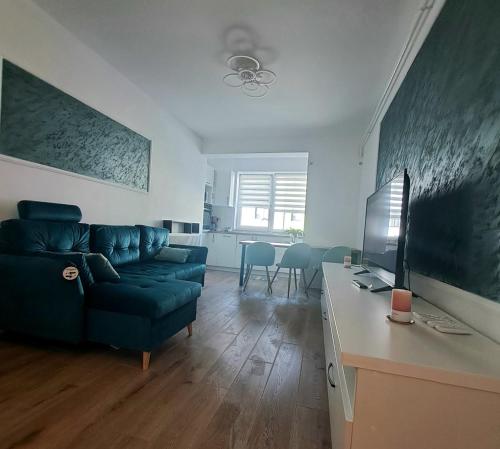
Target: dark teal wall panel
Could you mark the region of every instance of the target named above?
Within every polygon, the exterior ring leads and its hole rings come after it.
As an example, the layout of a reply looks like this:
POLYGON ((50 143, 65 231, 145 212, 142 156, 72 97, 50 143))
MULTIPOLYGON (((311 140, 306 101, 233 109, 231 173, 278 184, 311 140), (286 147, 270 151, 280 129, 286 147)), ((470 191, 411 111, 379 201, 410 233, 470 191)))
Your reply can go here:
POLYGON ((33 162, 146 191, 148 190, 150 152, 151 142, 147 139, 67 94, 4 59, 3 64, 2 95, 0 122, 0 153, 33 162))
POLYGON ((410 267, 416 271, 496 301, 500 300, 500 2, 496 0, 448 0, 441 12, 384 118, 381 126, 377 176, 378 187, 404 168, 408 168, 412 183, 407 251, 410 267))

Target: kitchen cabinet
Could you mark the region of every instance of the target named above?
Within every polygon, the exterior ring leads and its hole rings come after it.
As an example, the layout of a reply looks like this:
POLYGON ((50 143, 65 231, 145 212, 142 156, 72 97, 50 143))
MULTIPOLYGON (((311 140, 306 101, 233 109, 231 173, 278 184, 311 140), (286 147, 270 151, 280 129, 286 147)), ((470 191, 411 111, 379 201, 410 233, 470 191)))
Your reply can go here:
MULTIPOLYGON (((289 236, 277 236, 257 234, 225 233, 217 233, 209 232, 203 234, 203 245, 208 248, 207 265, 214 267, 229 268, 239 269, 241 260, 241 254, 242 248, 241 241, 246 240, 272 242, 289 243, 289 236)), ((285 248, 275 248, 276 252, 275 263, 269 270, 274 272, 276 268, 275 264, 279 262, 284 254, 285 248)), ((254 271, 263 271, 266 267, 254 267, 254 271)))
POLYGON ((224 267, 234 267, 236 252, 237 236, 234 234, 224 233, 215 234, 216 249, 217 255, 217 266, 224 267))
POLYGON ((221 206, 227 206, 234 207, 234 198, 235 172, 232 170, 217 169, 215 172, 214 189, 214 205, 221 206))
POLYGON ((207 265, 211 266, 227 268, 234 268, 238 267, 235 263, 236 259, 237 235, 226 233, 205 233, 203 241, 208 250, 207 261, 207 265))
POLYGON ((208 251, 206 264, 210 266, 216 266, 216 255, 215 238, 215 234, 213 233, 203 233, 202 241, 202 245, 207 247, 208 251))

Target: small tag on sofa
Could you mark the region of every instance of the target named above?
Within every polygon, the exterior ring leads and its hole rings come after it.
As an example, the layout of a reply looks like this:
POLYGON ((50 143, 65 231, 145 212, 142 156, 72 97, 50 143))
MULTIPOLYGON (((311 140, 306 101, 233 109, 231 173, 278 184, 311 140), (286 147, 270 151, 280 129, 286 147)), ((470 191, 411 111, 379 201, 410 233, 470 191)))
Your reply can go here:
POLYGON ((79 273, 79 271, 76 267, 72 266, 67 266, 69 267, 64 268, 63 273, 62 271, 63 278, 70 281, 74 280, 78 277, 79 273))

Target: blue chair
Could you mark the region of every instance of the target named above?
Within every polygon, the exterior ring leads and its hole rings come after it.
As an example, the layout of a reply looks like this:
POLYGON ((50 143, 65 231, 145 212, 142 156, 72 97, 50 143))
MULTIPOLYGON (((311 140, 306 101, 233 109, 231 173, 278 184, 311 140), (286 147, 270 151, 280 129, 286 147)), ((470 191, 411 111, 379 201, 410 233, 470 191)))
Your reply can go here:
POLYGON ((247 247, 245 259, 247 263, 247 273, 244 282, 243 291, 245 291, 254 266, 265 266, 268 284, 268 289, 269 293, 272 293, 272 287, 268 267, 273 265, 275 261, 275 248, 271 244, 264 242, 254 242, 247 247))
MULTIPOLYGON (((311 255, 311 250, 310 246, 304 243, 297 243, 287 248, 282 258, 281 262, 277 264, 277 269, 271 282, 271 286, 281 268, 289 268, 288 285, 288 291, 287 296, 289 299, 292 270, 294 271, 295 289, 297 290, 297 277, 296 270, 300 268, 304 281, 304 285, 307 285, 305 274, 305 269, 309 266, 311 255)), ((307 295, 307 288, 306 290, 305 289, 307 295)))
POLYGON ((329 249, 324 253, 322 257, 321 262, 313 267, 314 273, 308 285, 307 284, 307 289, 309 289, 318 273, 321 269, 321 263, 323 262, 340 263, 344 263, 344 256, 352 256, 353 251, 350 247, 342 246, 338 246, 329 249))

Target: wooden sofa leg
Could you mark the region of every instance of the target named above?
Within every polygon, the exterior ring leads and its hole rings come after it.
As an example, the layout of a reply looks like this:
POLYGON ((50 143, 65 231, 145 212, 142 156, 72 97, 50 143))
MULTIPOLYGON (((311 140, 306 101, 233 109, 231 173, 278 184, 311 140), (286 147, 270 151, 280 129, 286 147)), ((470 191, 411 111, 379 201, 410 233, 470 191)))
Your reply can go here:
POLYGON ((188 335, 191 336, 192 336, 192 323, 190 323, 187 325, 188 335))
POLYGON ((142 366, 143 370, 148 370, 149 368, 151 352, 143 352, 142 355, 142 366))

